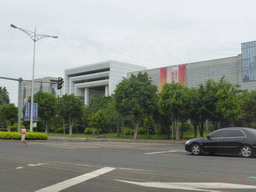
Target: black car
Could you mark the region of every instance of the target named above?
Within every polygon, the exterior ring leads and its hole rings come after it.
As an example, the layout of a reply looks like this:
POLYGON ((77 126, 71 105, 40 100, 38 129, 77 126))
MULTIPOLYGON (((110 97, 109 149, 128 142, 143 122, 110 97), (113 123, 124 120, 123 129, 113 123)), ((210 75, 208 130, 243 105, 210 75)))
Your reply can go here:
POLYGON ((251 128, 222 128, 224 129, 219 129, 213 132, 207 136, 205 137, 191 139, 186 142, 185 146, 185 150, 191 152, 195 155, 198 155, 206 153, 214 154, 217 153, 236 154, 240 154, 244 157, 251 157, 255 154, 256 144, 256 130, 251 128))

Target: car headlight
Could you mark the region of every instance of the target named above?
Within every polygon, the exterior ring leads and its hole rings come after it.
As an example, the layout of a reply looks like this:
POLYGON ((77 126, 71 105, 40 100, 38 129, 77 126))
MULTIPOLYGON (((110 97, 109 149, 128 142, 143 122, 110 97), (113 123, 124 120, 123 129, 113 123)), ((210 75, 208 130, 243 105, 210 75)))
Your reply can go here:
POLYGON ((189 141, 186 141, 185 145, 186 143, 186 145, 190 143, 191 141, 192 140, 187 140, 189 141))

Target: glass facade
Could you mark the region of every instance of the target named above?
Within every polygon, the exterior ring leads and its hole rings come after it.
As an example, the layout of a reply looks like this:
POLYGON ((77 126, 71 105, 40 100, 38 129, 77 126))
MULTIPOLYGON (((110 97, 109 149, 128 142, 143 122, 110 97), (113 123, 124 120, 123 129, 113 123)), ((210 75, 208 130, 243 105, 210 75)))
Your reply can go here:
POLYGON ((252 81, 256 80, 256 41, 253 41, 251 42, 242 43, 241 45, 242 59, 243 71, 243 81, 252 81))

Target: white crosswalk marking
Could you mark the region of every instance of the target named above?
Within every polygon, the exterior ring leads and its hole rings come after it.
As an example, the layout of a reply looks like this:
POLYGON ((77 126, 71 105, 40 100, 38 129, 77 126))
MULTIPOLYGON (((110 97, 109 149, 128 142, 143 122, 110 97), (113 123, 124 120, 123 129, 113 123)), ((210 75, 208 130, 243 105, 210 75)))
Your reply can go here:
POLYGON ((88 180, 99 176, 109 172, 115 169, 116 168, 106 167, 101 169, 76 177, 62 182, 61 182, 50 186, 36 191, 37 192, 58 192, 67 188, 83 182, 88 180))
POLYGON ((133 184, 146 187, 162 188, 169 189, 177 189, 186 190, 212 192, 219 192, 221 191, 211 190, 214 189, 256 189, 256 186, 251 185, 247 185, 228 183, 221 183, 215 182, 209 183, 205 183, 185 182, 139 182, 120 180, 116 179, 116 181, 118 181, 133 184))

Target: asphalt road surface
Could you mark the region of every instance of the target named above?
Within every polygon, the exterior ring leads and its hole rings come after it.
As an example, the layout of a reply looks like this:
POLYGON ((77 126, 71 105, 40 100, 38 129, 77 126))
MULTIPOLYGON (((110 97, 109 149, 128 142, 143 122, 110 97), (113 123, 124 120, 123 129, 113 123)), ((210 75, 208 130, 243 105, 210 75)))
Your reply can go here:
POLYGON ((256 157, 248 159, 236 155, 194 156, 184 150, 184 144, 166 143, 110 142, 83 142, 50 140, 48 141, 30 141, 28 146, 19 147, 20 142, 16 141, 12 141, 0 140, 0 191, 25 192, 35 191, 39 192, 76 191, 80 192, 87 191, 100 192, 105 191, 109 192, 116 191, 128 192, 135 191, 170 191, 175 192, 188 191, 222 192, 229 191, 236 192, 256 191, 256 157))

